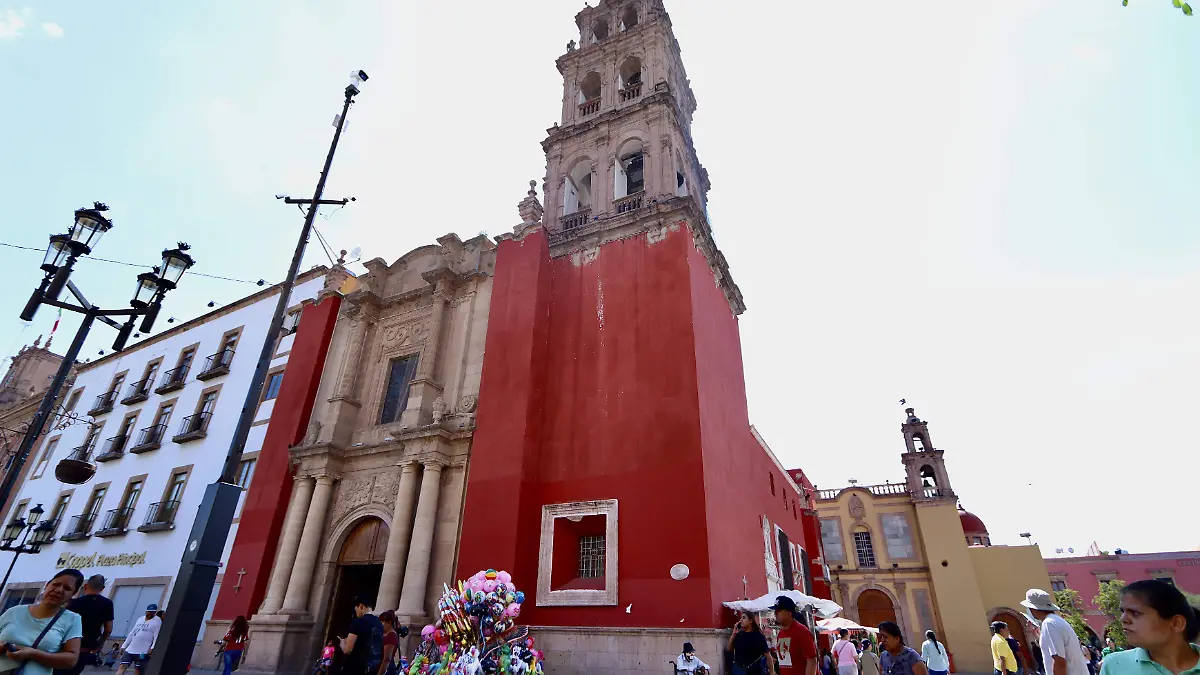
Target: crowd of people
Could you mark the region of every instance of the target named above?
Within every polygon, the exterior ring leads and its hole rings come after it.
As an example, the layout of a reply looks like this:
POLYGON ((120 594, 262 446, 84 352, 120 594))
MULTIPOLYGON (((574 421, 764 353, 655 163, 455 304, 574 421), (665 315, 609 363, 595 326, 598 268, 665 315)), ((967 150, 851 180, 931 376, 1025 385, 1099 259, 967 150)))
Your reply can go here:
MULTIPOLYGON (((1200 612, 1189 605, 1186 596, 1173 585, 1156 579, 1129 583, 1121 592, 1121 624, 1129 649, 1120 650, 1112 640, 1100 651, 1080 641, 1049 593, 1032 588, 1021 603, 1036 637, 1035 664, 1023 664, 1020 647, 1003 621, 991 623, 991 648, 995 675, 1200 675, 1200 612)), ((15 605, 0 615, 0 673, 7 675, 79 675, 86 666, 119 664, 118 675, 132 667, 135 675, 141 675, 162 627, 162 611, 151 603, 120 644, 103 650, 113 629, 113 603, 102 595, 105 578, 96 574, 85 582, 81 572, 68 568, 53 575, 34 604, 15 605)), ((778 631, 770 641, 753 613, 742 613, 725 647, 733 675, 816 675, 819 669, 823 675, 948 675, 950 654, 933 631, 927 631, 920 652, 906 645, 900 626, 890 621, 877 625, 878 649, 869 637, 858 640, 842 629, 830 649, 820 656, 812 633, 801 620, 794 600, 781 595, 772 608, 778 631)), ((376 616, 369 598, 355 600, 355 617, 346 636, 327 645, 314 671, 328 673, 336 653, 344 655, 339 675, 398 675, 405 667, 398 641, 407 633, 390 610, 376 616)), ((244 616, 236 619, 221 643, 225 675, 236 669, 248 641, 248 626, 244 616)), ((701 675, 713 672, 688 642, 674 663, 676 672, 701 675)))
MULTIPOLYGON (((1079 639, 1048 591, 1030 589, 1022 603, 1035 638, 1031 645, 1032 663, 1025 663, 1020 644, 1004 621, 992 622, 990 645, 995 675, 1200 675, 1200 611, 1190 606, 1185 595, 1173 585, 1156 579, 1129 583, 1121 593, 1121 624, 1130 649, 1121 650, 1110 637, 1102 650, 1079 639)), ((927 630, 919 651, 907 645, 899 625, 888 620, 877 625, 877 646, 870 637, 852 638, 850 631, 842 628, 829 649, 818 655, 817 644, 809 629, 797 619, 797 607, 791 599, 781 595, 773 608, 779 630, 773 646, 753 613, 742 612, 726 645, 726 657, 735 675, 949 675, 950 653, 933 630, 927 630)), ((677 673, 705 675, 714 671, 697 655, 691 643, 687 643, 673 665, 677 673)))

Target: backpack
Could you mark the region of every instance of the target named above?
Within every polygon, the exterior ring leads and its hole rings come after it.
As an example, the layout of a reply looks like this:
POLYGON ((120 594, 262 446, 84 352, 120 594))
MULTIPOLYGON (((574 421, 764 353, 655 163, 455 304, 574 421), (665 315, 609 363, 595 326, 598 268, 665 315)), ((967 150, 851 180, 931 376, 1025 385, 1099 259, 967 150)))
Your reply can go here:
POLYGON ((383 626, 381 621, 376 617, 372 616, 373 620, 367 654, 368 672, 377 672, 378 668, 382 661, 383 633, 383 626))

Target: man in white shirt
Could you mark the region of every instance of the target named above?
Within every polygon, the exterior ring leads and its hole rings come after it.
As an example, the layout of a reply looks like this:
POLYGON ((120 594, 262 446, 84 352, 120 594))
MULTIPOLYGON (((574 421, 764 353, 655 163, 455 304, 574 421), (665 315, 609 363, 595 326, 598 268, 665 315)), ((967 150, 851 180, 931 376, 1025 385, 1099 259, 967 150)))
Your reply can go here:
POLYGON ((1036 625, 1040 625, 1040 644, 1047 675, 1090 675, 1087 663, 1083 657, 1079 640, 1068 622, 1056 613, 1061 609, 1054 604, 1052 595, 1041 589, 1030 589, 1021 605, 1029 610, 1027 617, 1036 625))
POLYGON ((710 667, 705 663, 695 656, 695 650, 690 642, 685 642, 683 646, 683 652, 676 658, 675 668, 677 672, 694 673, 698 675, 706 675, 711 672, 710 667))
POLYGON ((122 646, 123 653, 117 675, 124 675, 129 665, 133 665, 137 675, 141 675, 158 637, 162 622, 156 615, 158 608, 157 604, 149 604, 147 608, 144 617, 140 617, 130 630, 122 646))

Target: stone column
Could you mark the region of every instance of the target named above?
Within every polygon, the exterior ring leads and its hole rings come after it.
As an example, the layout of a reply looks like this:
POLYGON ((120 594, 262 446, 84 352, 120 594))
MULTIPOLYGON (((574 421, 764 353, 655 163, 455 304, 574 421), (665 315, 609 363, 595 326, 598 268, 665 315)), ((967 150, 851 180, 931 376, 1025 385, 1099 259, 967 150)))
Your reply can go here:
POLYGON ((425 598, 428 580, 433 540, 435 532, 442 471, 444 464, 439 460, 427 460, 423 462, 424 468, 408 558, 405 571, 399 613, 412 617, 425 616, 425 598))
POLYGON ((356 399, 355 390, 358 374, 362 367, 362 353, 365 346, 369 324, 372 318, 365 309, 359 309, 359 315, 351 320, 350 333, 347 340, 347 350, 343 358, 335 392, 332 398, 336 400, 347 399, 356 399))
POLYGON ((311 502, 307 511, 293 569, 280 612, 285 614, 304 613, 307 609, 307 602, 313 574, 319 553, 324 523, 331 499, 334 477, 327 475, 317 477, 311 502))
POLYGON ((417 471, 417 462, 411 460, 401 463, 402 472, 395 504, 376 605, 380 611, 397 608, 399 602, 400 592, 409 550, 418 480, 417 471))
POLYGON ((314 487, 314 479, 310 477, 295 477, 291 501, 286 516, 278 552, 274 562, 266 597, 258 613, 263 614, 275 614, 282 606, 283 600, 296 558, 306 514, 309 509, 314 487))

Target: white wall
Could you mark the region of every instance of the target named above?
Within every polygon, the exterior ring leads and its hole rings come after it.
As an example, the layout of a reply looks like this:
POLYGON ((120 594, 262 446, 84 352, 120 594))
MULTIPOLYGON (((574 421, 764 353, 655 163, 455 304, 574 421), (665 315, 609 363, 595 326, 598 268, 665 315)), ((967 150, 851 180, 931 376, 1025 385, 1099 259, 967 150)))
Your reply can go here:
MULTIPOLYGON (((28 498, 30 507, 40 502, 48 517, 61 491, 75 489, 57 535, 67 533, 71 518, 82 513, 95 485, 110 483, 92 532, 101 529, 106 512, 118 507, 130 476, 148 474, 125 536, 65 542, 57 540, 36 555, 22 555, 13 570, 9 584, 42 583, 49 577, 61 554, 110 556, 147 553, 144 564, 82 568, 84 575, 99 573, 110 579, 106 595, 112 596, 117 585, 151 583, 147 578, 174 577, 206 486, 217 480, 279 295, 273 294, 144 347, 134 345, 116 358, 82 369, 72 391, 83 390, 76 412, 86 415, 98 395, 106 392, 116 372, 129 371, 113 410, 95 419, 103 424, 96 452, 107 438, 117 435, 125 414, 140 410, 135 430, 150 426, 161 401, 177 397, 176 407, 161 448, 140 455, 127 452, 135 439, 126 444, 126 454, 115 460, 97 464, 97 473, 86 485, 72 486, 59 483, 53 473, 57 463, 85 441, 89 428, 84 422, 45 435, 37 450, 42 451, 45 439, 61 436, 43 475, 22 485, 14 504, 28 498), (118 401, 127 394, 129 384, 141 379, 147 362, 164 357, 156 385, 161 382, 161 373, 174 367, 182 348, 201 343, 183 389, 163 395, 151 393, 148 400, 128 407, 118 401), (145 520, 151 504, 160 501, 174 468, 192 465, 173 530, 145 533, 136 530, 145 520), (172 441, 184 417, 193 414, 203 391, 215 385, 222 385, 205 439, 179 444, 172 441), (206 381, 196 380, 206 357, 217 352, 224 333, 243 326, 229 374, 206 381)), ((314 297, 324 284, 322 276, 303 283, 293 290, 290 306, 314 297)), ((261 448, 267 425, 253 426, 245 451, 254 453, 261 448)), ((227 560, 236 529, 234 524, 222 558, 227 560)), ((261 408, 255 420, 269 419, 270 404, 261 408)), ((294 338, 288 336, 276 353, 287 352, 294 338)), ((166 580, 161 605, 170 597, 170 581, 166 580)), ((273 367, 286 363, 286 355, 271 362, 273 367)), ((7 553, 0 553, 0 564, 8 565, 7 553)), ((37 462, 36 454, 28 459, 31 465, 37 462)))

